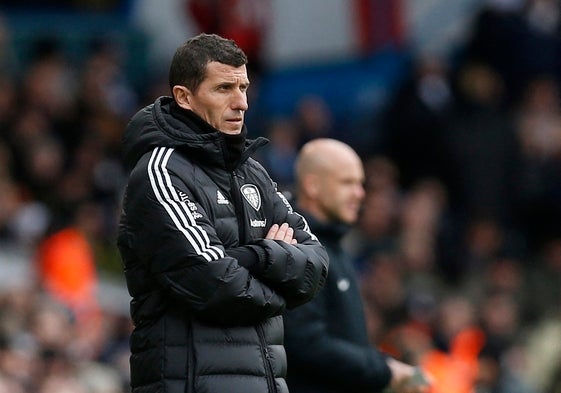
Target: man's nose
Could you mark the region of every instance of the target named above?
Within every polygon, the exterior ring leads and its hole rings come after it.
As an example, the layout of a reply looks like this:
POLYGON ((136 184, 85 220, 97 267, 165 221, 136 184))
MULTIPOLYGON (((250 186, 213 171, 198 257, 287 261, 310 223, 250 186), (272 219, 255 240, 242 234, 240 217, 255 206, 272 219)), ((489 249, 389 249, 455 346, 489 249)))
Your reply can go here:
POLYGON ((246 92, 240 90, 236 90, 235 96, 233 102, 233 109, 237 110, 246 111, 248 108, 247 96, 246 92))
POLYGON ((365 190, 363 186, 364 185, 357 185, 357 187, 355 187, 355 193, 358 198, 362 200, 365 196, 365 190))

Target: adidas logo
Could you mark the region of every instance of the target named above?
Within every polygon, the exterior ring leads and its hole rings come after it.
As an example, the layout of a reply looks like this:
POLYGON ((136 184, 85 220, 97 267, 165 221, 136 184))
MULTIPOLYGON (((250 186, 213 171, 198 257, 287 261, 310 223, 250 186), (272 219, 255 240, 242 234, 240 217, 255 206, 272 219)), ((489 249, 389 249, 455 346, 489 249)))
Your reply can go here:
POLYGON ((228 198, 227 200, 224 195, 219 191, 221 190, 217 190, 217 203, 220 204, 229 204, 228 198))

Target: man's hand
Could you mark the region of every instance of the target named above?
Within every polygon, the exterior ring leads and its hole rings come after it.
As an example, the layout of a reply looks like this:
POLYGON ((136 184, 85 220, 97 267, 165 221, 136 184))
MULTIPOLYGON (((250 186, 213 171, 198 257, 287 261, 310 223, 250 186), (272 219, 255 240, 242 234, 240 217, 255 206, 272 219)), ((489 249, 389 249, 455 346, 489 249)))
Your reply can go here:
POLYGON ((273 224, 269 230, 265 238, 267 239, 284 241, 289 244, 297 244, 297 240, 293 238, 294 234, 294 229, 290 227, 288 223, 284 223, 280 226, 277 224, 273 224))
POLYGON ((389 391, 397 393, 426 393, 429 391, 430 383, 419 368, 404 363, 392 358, 388 358, 387 363, 391 370, 392 374, 389 391))

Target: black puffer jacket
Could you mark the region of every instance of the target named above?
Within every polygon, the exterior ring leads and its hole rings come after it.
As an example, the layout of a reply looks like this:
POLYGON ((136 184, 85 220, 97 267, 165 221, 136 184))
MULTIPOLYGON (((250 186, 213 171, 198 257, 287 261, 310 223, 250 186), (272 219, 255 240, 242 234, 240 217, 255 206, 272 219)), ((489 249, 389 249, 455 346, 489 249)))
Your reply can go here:
POLYGON ((163 97, 133 116, 124 136, 125 164, 132 168, 124 199, 118 241, 131 300, 131 314, 135 327, 131 340, 131 383, 134 393, 237 392, 287 392, 285 381, 286 359, 283 344, 283 311, 311 300, 322 286, 327 275, 328 259, 325 249, 311 233, 304 219, 293 211, 260 164, 248 156, 265 140, 245 141, 245 129, 240 136, 229 136, 214 129, 191 112, 180 109, 170 97, 163 97), (296 245, 263 239, 272 224, 287 222, 295 229, 296 245))

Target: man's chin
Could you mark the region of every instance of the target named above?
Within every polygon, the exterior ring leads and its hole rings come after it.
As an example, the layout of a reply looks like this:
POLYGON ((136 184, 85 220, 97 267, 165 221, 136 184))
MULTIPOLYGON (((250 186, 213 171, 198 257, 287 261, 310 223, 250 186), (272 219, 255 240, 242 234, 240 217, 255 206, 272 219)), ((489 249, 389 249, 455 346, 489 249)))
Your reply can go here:
POLYGON ((358 216, 343 215, 339 215, 332 217, 330 221, 334 223, 342 224, 351 226, 355 224, 358 218, 358 216))
POLYGON ((220 130, 222 133, 230 135, 237 135, 241 133, 241 131, 228 131, 220 130))
POLYGON ((357 222, 358 218, 358 215, 354 214, 350 214, 342 218, 343 223, 347 224, 348 225, 353 225, 357 222))
POLYGON ((220 129, 225 133, 233 135, 241 133, 241 132, 243 128, 243 120, 232 120, 230 121, 226 120, 221 122, 221 127, 220 129))

